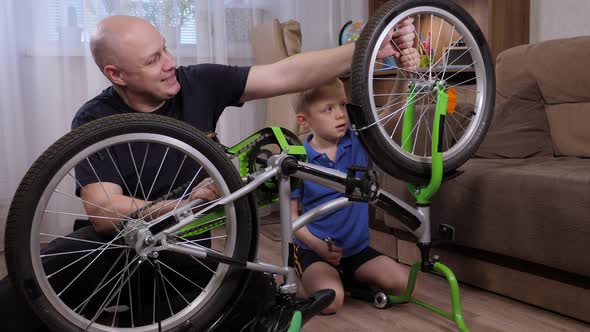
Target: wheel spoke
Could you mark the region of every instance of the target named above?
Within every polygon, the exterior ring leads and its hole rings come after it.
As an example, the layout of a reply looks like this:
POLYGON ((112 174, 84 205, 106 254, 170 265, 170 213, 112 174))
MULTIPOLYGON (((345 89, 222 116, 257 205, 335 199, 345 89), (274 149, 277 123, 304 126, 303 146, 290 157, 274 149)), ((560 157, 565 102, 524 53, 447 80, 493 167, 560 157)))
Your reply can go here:
MULTIPOLYGON (((111 220, 114 218, 110 217, 109 217, 93 215, 77 213, 62 212, 49 210, 44 210, 44 213, 60 215, 69 216, 80 217, 98 219, 111 220)), ((130 220, 132 219, 126 218, 120 218, 123 220, 130 220)))
MULTIPOLYGON (((123 219, 123 215, 118 212, 117 211, 112 201, 110 196, 104 186, 103 183, 97 173, 89 158, 86 158, 87 163, 88 163, 92 170, 103 192, 107 198, 112 209, 115 213, 120 219, 123 219)), ((114 223, 113 226, 115 226, 114 223)))
POLYGON ((164 281, 163 274, 159 265, 157 267, 158 276, 160 277, 162 287, 164 290, 168 306, 169 311, 171 316, 174 314, 170 300, 170 297, 167 290, 166 285, 164 281))
POLYGON ((172 282, 170 282, 166 276, 162 275, 162 277, 169 285, 184 301, 187 305, 190 305, 190 301, 186 299, 186 297, 176 288, 172 282))
MULTIPOLYGON (((126 278, 130 278, 130 274, 128 271, 130 266, 139 260, 139 256, 135 256, 132 260, 125 265, 121 270, 111 277, 108 281, 104 282, 104 279, 108 278, 108 273, 103 279, 86 300, 73 309, 75 311, 79 311, 83 307, 87 305, 87 304, 94 296, 117 278, 124 276, 126 272, 127 274, 126 278)), ((139 266, 139 264, 132 270, 135 271, 139 266)), ((128 254, 127 257, 128 259, 128 254)))
MULTIPOLYGON (((96 251, 96 249, 88 249, 84 250, 81 250, 64 252, 49 254, 43 254, 39 256, 42 258, 51 257, 65 255, 77 254, 81 253, 90 252, 96 251)), ((110 248, 106 248, 106 250, 110 250, 124 248, 128 248, 130 247, 120 246, 116 247, 110 248)))
MULTIPOLYGON (((221 199, 215 199, 217 200, 209 201, 205 201, 205 203, 192 207, 191 210, 199 209, 203 207, 203 206, 210 205, 204 209, 199 211, 199 214, 195 215, 195 219, 203 216, 205 212, 207 212, 214 207, 217 207, 216 203, 221 199)), ((176 209, 164 214, 156 219, 153 223, 150 223, 150 226, 153 227, 157 225, 173 215, 176 211, 176 209)))
MULTIPOLYGON (((59 294, 58 292, 58 296, 61 296, 78 278, 87 271, 98 258, 102 256, 106 249, 106 246, 105 248, 101 248, 97 256, 94 258, 92 260, 77 276, 73 278, 73 279, 59 294)), ((59 272, 54 273, 47 277, 49 278, 62 271, 63 270, 57 271, 59 272)), ((91 253, 87 254, 88 255, 91 253)), ((87 255, 83 256, 84 257, 87 255)))
POLYGON ((216 273, 215 271, 205 264, 199 259, 193 256, 190 256, 192 259, 204 267, 212 273, 216 273))
POLYGON ((213 322, 201 320, 210 313, 217 318, 225 305, 208 305, 211 300, 231 302, 231 297, 223 298, 217 295, 230 287, 239 292, 241 278, 228 278, 231 266, 175 252, 167 252, 166 240, 185 247, 201 248, 211 254, 233 257, 236 251, 249 253, 255 240, 247 230, 251 228, 252 209, 249 202, 228 200, 227 196, 242 186, 242 180, 230 160, 219 158, 219 151, 206 137, 175 120, 139 114, 93 120, 95 127, 105 128, 99 132, 83 126, 64 137, 64 141, 47 151, 61 151, 41 160, 41 165, 51 165, 50 172, 43 180, 32 177, 35 182, 28 188, 42 188, 38 194, 27 189, 21 193, 21 197, 34 197, 34 203, 25 202, 34 212, 29 220, 23 220, 31 236, 25 249, 32 259, 22 271, 33 276, 40 288, 39 296, 48 303, 48 313, 76 329, 103 332, 119 330, 148 331, 179 329, 190 319, 199 331, 213 322), (200 190, 214 184, 221 194, 221 198, 208 201, 198 198, 200 190), (115 233, 99 233, 103 222, 119 225, 115 233), (193 218, 187 226, 179 228, 176 218, 187 220, 187 215, 177 215, 180 211, 191 213, 193 218), (80 219, 93 223, 78 228, 80 219), (121 186, 113 191, 112 182, 121 186), (247 237, 237 241, 238 235, 247 237))
POLYGON ((111 213, 116 214, 116 212, 103 207, 103 206, 98 205, 86 200, 79 198, 79 197, 68 194, 56 189, 54 192, 55 192, 62 195, 67 197, 78 201, 91 206, 96 207, 104 211, 111 213))
POLYGON ((132 148, 130 143, 127 144, 129 151, 130 155, 136 176, 137 176, 137 183, 132 197, 136 197, 137 191, 139 188, 142 194, 143 200, 147 201, 148 200, 143 187, 141 179, 142 179, 142 176, 150 145, 148 143, 146 146, 146 150, 143 159, 141 169, 141 173, 137 168, 137 164, 133 153, 132 148))
MULTIPOLYGON (((158 179, 163 165, 165 161, 169 151, 169 148, 166 148, 166 150, 158 168, 156 175, 155 175, 147 196, 148 198, 151 197, 152 191, 158 179)), ((150 220, 151 218, 151 212, 150 214, 150 220)))
MULTIPOLYGON (((376 110, 377 114, 378 112, 386 110, 392 106, 400 104, 400 103, 404 103, 404 105, 391 113, 386 115, 382 117, 370 124, 364 127, 356 129, 356 131, 360 131, 365 130, 371 127, 384 121, 386 123, 400 111, 405 111, 408 105, 408 100, 406 100, 391 104, 387 104, 381 107, 376 110)), ((420 97, 414 99, 414 103, 419 101, 428 96, 428 94, 423 94, 422 91, 423 88, 414 93, 417 95, 420 95, 420 97)), ((399 125, 399 118, 398 123, 399 125)))
MULTIPOLYGON (((401 143, 401 146, 404 146, 407 142, 412 136, 413 132, 416 130, 416 126, 413 127, 413 128, 406 139, 401 143)), ((419 118, 417 122, 420 122, 423 117, 425 113, 424 111, 419 118)))
POLYGON ((170 197, 170 194, 175 186, 176 186, 176 182, 181 171, 183 167, 187 157, 188 156, 184 155, 180 165, 179 166, 177 171, 165 196, 166 198, 170 197))
MULTIPOLYGON (((98 317, 103 313, 106 306, 123 287, 125 283, 128 283, 131 277, 139 267, 138 263, 134 268, 133 270, 125 280, 121 282, 121 285, 113 295, 111 295, 114 289, 111 290, 92 319, 86 328, 87 329, 95 322, 98 317)), ((121 279, 122 281, 123 274, 121 274, 121 279)))
MULTIPOLYGON (((209 181, 207 182, 201 183, 199 184, 189 192, 187 194, 187 192, 190 187, 190 185, 180 197, 174 200, 170 200, 170 201, 164 204, 154 211, 152 212, 154 213, 158 212, 163 209, 173 204, 175 204, 175 206, 173 210, 169 213, 171 215, 175 213, 181 201, 190 196, 196 191, 201 188, 213 183, 213 181, 209 181)), ((199 175, 197 174, 194 176, 196 177, 199 175)), ((194 181, 191 181, 191 186, 193 182, 194 181)), ((161 217, 157 218, 161 220, 161 217)))
MULTIPOLYGON (((181 196, 182 198, 187 197, 187 193, 188 191, 192 186, 194 182, 195 182, 199 175, 202 170, 202 167, 200 167, 194 176, 191 180, 189 184, 184 192, 181 196)), ((181 201, 182 200, 178 200, 173 210, 174 212, 177 209, 181 201)), ((192 194, 192 191, 191 192, 192 194)))
POLYGON ((214 236, 206 238, 204 238, 196 240, 191 240, 177 236, 174 236, 178 239, 183 241, 181 242, 192 244, 202 249, 212 252, 216 254, 223 255, 223 253, 213 249, 205 247, 197 242, 200 242, 212 240, 216 240, 223 239, 227 238, 227 234, 222 236, 214 236))
POLYGON ((79 310, 80 313, 82 313, 86 307, 86 306, 94 296, 95 295, 103 288, 101 287, 106 279, 114 269, 115 267, 123 256, 128 256, 128 251, 126 250, 127 251, 122 251, 118 258, 116 260, 102 278, 89 297, 82 303, 78 306, 82 306, 79 310))
POLYGON ((201 291, 205 290, 204 289, 204 288, 200 286, 195 283, 189 278, 188 278, 184 275, 180 273, 171 267, 166 264, 162 262, 159 262, 159 265, 160 264, 166 268, 182 278, 199 289, 201 291))
MULTIPOLYGON (((121 173, 118 166, 113 157, 111 153, 110 148, 106 148, 107 154, 108 154, 112 164, 117 172, 118 175, 120 180, 121 180, 126 190, 130 193, 131 191, 128 186, 127 183, 121 173)), ((133 199, 132 202, 132 206, 135 205, 135 209, 139 209, 136 202, 135 203, 135 199, 133 199)))

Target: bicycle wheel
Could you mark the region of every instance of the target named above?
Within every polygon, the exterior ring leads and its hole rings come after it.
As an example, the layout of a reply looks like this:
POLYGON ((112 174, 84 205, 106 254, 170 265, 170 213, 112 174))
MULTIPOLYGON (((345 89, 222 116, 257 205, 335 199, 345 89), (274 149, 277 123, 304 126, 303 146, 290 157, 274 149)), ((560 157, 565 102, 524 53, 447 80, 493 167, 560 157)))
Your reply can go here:
MULTIPOLYGON (((170 118, 146 114, 128 114, 108 117, 91 122, 71 132, 52 145, 33 165, 21 182, 11 206, 7 222, 6 241, 6 254, 10 277, 17 289, 41 320, 54 331, 171 331, 202 330, 216 320, 240 290, 247 271, 225 264, 216 264, 191 256, 165 251, 140 257, 136 248, 148 226, 154 234, 176 222, 172 217, 164 218, 179 208, 191 192, 213 182, 222 197, 241 188, 242 182, 237 172, 223 151, 212 141, 193 127, 170 118), (117 227, 107 234, 94 232, 94 227, 83 219, 96 224, 107 221, 117 227), (121 194, 130 197, 124 202, 110 190, 111 183, 119 183, 121 194), (91 192, 87 183, 101 187, 98 191, 91 192), (72 233, 73 224, 83 225, 72 233), (89 174, 94 178, 89 180, 80 174, 89 174), (141 209, 142 202, 154 202, 141 209)), ((247 196, 216 208, 218 215, 214 218, 204 210, 212 207, 218 200, 203 203, 193 209, 202 212, 188 230, 184 228, 167 236, 168 243, 197 245, 209 251, 243 261, 254 258, 256 242, 252 197, 247 196)))
POLYGON ((405 1, 389 1, 368 22, 356 44, 351 74, 352 94, 352 103, 361 107, 360 111, 350 112, 351 121, 354 126, 372 158, 380 167, 391 175, 415 183, 423 183, 431 177, 431 159, 432 128, 438 89, 443 89, 455 98, 456 105, 448 104, 443 133, 439 135, 438 150, 443 153, 443 171, 446 176, 471 157, 483 139, 491 120, 494 106, 495 78, 490 52, 481 30, 465 10, 450 1, 432 0, 409 0, 405 1), (377 52, 390 31, 398 26, 403 19, 408 17, 413 19, 416 35, 413 45, 420 51, 420 66, 413 73, 398 67, 392 59, 377 59, 377 52), (412 99, 415 107, 413 121, 404 124, 403 120, 412 99))

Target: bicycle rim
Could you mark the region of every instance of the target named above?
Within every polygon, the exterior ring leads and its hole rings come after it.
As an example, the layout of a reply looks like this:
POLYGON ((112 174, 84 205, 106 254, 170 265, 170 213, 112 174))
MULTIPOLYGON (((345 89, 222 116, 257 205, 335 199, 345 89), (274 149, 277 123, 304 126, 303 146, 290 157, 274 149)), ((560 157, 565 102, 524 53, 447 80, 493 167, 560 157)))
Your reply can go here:
MULTIPOLYGON (((133 222, 134 226, 120 229, 114 239, 97 244, 99 248, 87 249, 82 252, 53 252, 48 256, 38 255, 44 244, 54 239, 63 239, 70 229, 59 231, 61 225, 72 225, 75 218, 91 218, 83 209, 84 202, 73 190, 79 183, 74 174, 75 167, 95 159, 100 155, 106 160, 120 159, 121 155, 113 156, 116 147, 133 151, 138 145, 145 145, 145 153, 139 153, 143 158, 132 157, 137 178, 141 178, 147 170, 141 166, 150 155, 149 150, 165 150, 165 155, 159 155, 161 168, 173 152, 185 156, 180 159, 185 166, 191 161, 199 167, 193 171, 193 190, 197 184, 196 179, 210 177, 223 195, 230 195, 230 190, 222 175, 207 157, 190 145, 169 136, 151 133, 135 133, 116 136, 91 145, 77 154, 60 168, 42 194, 38 204, 31 227, 31 255, 33 269, 40 289, 51 305, 60 315, 82 330, 95 331, 147 331, 170 330, 186 322, 205 306, 220 287, 229 270, 229 266, 224 264, 212 265, 197 258, 186 256, 201 272, 209 274, 198 281, 166 261, 163 252, 157 262, 152 257, 139 264, 139 257, 126 237, 149 223, 146 219, 136 219, 124 217, 128 223, 133 222), (84 276, 96 270, 98 260, 93 260, 110 251, 117 252, 113 268, 107 270, 98 285, 83 285, 84 276), (133 287, 151 289, 143 306, 153 306, 141 319, 134 316, 133 287), (60 268, 49 273, 43 266, 43 260, 57 255, 81 257, 74 260, 70 259, 60 268), (67 303, 62 299, 69 292, 91 286, 85 301, 78 303, 67 303), (64 286, 56 287, 52 283, 53 278, 77 267, 76 277, 64 286), (152 271, 153 280, 139 280, 144 270, 152 271), (99 304, 98 309, 89 311, 91 303, 99 304), (179 290, 181 281, 185 290, 179 290), (87 266, 76 266, 89 262, 87 266)), ((171 241, 195 243, 210 240, 212 249, 230 257, 234 254, 236 239, 236 212, 233 202, 222 207, 225 214, 221 225, 213 227, 211 234, 197 240, 186 239, 176 234, 169 237, 171 241)), ((124 184, 124 189, 146 201, 154 196, 153 191, 160 181, 171 181, 179 186, 178 173, 173 178, 163 179, 161 169, 151 173, 153 178, 144 183, 140 180, 135 186, 124 184)), ((181 190, 185 199, 192 189, 181 190)), ((112 212, 117 210, 114 206, 102 208, 112 212)), ((168 193, 173 190, 174 185, 170 185, 168 193)))
POLYGON ((374 137, 370 143, 377 146, 378 156, 388 156, 382 164, 391 163, 396 165, 379 165, 386 170, 401 169, 409 181, 417 177, 426 178, 430 176, 432 132, 432 125, 435 112, 437 89, 442 87, 446 92, 453 95, 454 103, 448 107, 445 124, 439 147, 443 155, 445 173, 455 169, 468 159, 482 140, 491 119, 493 100, 493 72, 485 42, 474 22, 467 22, 467 14, 448 4, 431 1, 411 2, 407 1, 390 10, 371 30, 372 35, 360 40, 367 43, 369 48, 355 55, 355 61, 367 61, 362 64, 354 63, 353 76, 359 85, 353 88, 353 102, 363 107, 364 118, 355 128, 361 135, 374 137), (387 33, 407 17, 413 18, 416 31, 414 45, 420 52, 421 64, 417 71, 411 72, 400 68, 390 59, 377 59, 378 48, 387 37, 387 33), (411 93, 415 93, 413 122, 407 124, 406 135, 401 134, 404 130, 404 116, 409 108, 411 93), (430 39, 429 48, 426 35, 430 39))

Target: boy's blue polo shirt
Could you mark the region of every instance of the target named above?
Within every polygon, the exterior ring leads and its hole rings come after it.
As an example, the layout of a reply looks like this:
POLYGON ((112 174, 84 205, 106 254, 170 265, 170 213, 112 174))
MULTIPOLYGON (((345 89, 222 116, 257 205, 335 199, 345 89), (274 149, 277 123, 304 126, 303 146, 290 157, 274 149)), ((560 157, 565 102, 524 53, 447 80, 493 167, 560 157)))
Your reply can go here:
MULTIPOLYGON (((320 239, 331 238, 343 251, 343 257, 347 257, 355 254, 369 246, 368 214, 368 203, 355 203, 318 218, 306 226, 310 232, 320 239)), ((335 162, 329 159, 326 154, 317 152, 309 143, 313 135, 308 135, 304 145, 310 163, 346 172, 348 168, 354 165, 366 167, 368 163, 368 157, 357 137, 349 129, 340 140, 338 144, 335 162)), ((303 190, 302 201, 303 212, 306 212, 320 205, 336 198, 342 197, 344 194, 316 183, 305 180, 302 186, 293 191, 292 198, 298 198, 303 190)), ((307 246, 295 238, 296 243, 301 247, 310 250, 307 246)))

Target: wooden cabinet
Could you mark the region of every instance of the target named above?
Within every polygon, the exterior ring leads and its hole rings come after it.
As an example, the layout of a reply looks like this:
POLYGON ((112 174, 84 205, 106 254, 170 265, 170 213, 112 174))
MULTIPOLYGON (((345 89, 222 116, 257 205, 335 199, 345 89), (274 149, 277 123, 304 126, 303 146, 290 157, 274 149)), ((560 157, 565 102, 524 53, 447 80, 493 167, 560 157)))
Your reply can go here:
MULTIPOLYGON (((453 0, 471 14, 480 27, 490 47, 494 59, 503 50, 519 45, 529 43, 529 32, 530 0, 453 0)), ((370 16, 387 0, 369 0, 369 16, 370 16)))

